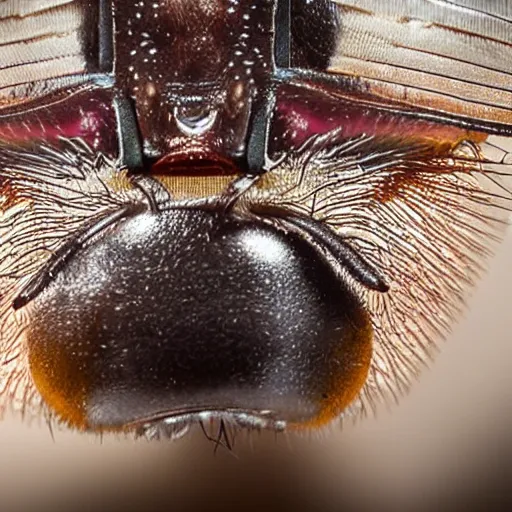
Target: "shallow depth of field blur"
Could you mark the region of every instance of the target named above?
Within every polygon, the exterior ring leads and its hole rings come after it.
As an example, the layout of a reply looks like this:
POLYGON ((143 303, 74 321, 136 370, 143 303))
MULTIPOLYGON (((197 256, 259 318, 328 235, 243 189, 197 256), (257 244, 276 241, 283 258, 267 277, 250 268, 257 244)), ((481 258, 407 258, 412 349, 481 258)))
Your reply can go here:
POLYGON ((509 234, 469 304, 468 312, 440 353, 435 364, 397 408, 319 441, 306 439, 290 447, 283 436, 254 436, 253 449, 239 436, 236 448, 237 458, 221 448, 214 455, 214 446, 199 434, 175 443, 120 440, 57 431, 53 442, 46 425, 27 425, 12 417, 0 424, 0 496, 3 510, 73 511, 90 510, 247 510, 458 510, 461 504, 468 510, 495 510, 498 504, 505 503, 512 474, 512 450, 510 444, 510 431, 512 427, 512 330, 512 234, 509 234))

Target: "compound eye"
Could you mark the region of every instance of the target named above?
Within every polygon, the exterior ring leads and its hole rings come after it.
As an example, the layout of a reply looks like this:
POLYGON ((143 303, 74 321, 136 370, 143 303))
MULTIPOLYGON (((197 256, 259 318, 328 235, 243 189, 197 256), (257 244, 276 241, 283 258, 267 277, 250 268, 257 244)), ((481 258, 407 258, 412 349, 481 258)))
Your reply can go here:
POLYGON ((339 278, 318 251, 295 233, 283 233, 266 225, 232 219, 202 211, 172 210, 158 214, 143 213, 125 220, 75 256, 50 285, 27 306, 31 322, 27 334, 30 368, 35 384, 46 402, 63 420, 76 427, 95 430, 118 429, 160 421, 187 421, 208 415, 225 417, 238 424, 281 429, 320 426, 335 418, 352 401, 364 384, 371 359, 372 328, 367 312, 349 286, 340 286, 339 278))

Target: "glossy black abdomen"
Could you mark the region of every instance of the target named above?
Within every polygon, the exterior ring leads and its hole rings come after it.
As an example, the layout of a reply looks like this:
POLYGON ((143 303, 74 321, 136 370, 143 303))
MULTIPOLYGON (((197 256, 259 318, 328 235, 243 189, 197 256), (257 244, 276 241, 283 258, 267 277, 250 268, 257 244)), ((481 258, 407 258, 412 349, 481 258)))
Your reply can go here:
POLYGON ((203 411, 244 410, 257 415, 270 412, 272 418, 289 423, 310 423, 339 409, 341 396, 357 394, 360 379, 364 380, 371 355, 371 331, 367 314, 350 288, 343 285, 319 251, 296 234, 282 232, 273 227, 197 210, 171 210, 160 213, 143 213, 121 222, 115 229, 76 255, 40 296, 33 300, 29 342, 31 366, 35 381, 47 401, 68 421, 92 427, 114 428, 148 418, 174 416, 203 411))

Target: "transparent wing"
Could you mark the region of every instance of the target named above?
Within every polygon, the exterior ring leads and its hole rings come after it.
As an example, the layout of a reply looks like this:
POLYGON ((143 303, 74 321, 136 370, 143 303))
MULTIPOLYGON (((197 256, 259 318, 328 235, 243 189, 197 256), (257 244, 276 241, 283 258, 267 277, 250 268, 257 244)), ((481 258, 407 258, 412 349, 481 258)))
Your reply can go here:
POLYGON ((453 115, 476 121, 512 125, 512 3, 508 0, 497 1, 477 0, 330 0, 337 8, 339 30, 327 70, 328 72, 357 78, 360 90, 372 96, 376 102, 392 102, 403 107, 453 115))
POLYGON ((89 28, 98 26, 97 3, 86 2, 82 0, 2 0, 0 4, 0 108, 17 104, 84 81, 85 73, 94 71, 98 63, 97 56, 98 32, 89 28))

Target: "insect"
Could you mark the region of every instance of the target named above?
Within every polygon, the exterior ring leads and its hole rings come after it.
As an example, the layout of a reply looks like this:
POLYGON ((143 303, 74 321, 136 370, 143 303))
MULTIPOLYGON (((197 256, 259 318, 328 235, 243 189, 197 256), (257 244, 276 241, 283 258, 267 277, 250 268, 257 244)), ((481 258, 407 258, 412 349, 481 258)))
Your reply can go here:
POLYGON ((429 361, 463 306, 464 300, 505 230, 511 206, 512 142, 512 2, 454 2, 359 0, 111 0, 5 0, 0 5, 0 385, 3 407, 45 416, 81 431, 134 432, 151 438, 182 436, 193 425, 218 424, 221 432, 229 427, 296 432, 324 429, 342 418, 374 412, 380 402, 397 401, 429 361))

